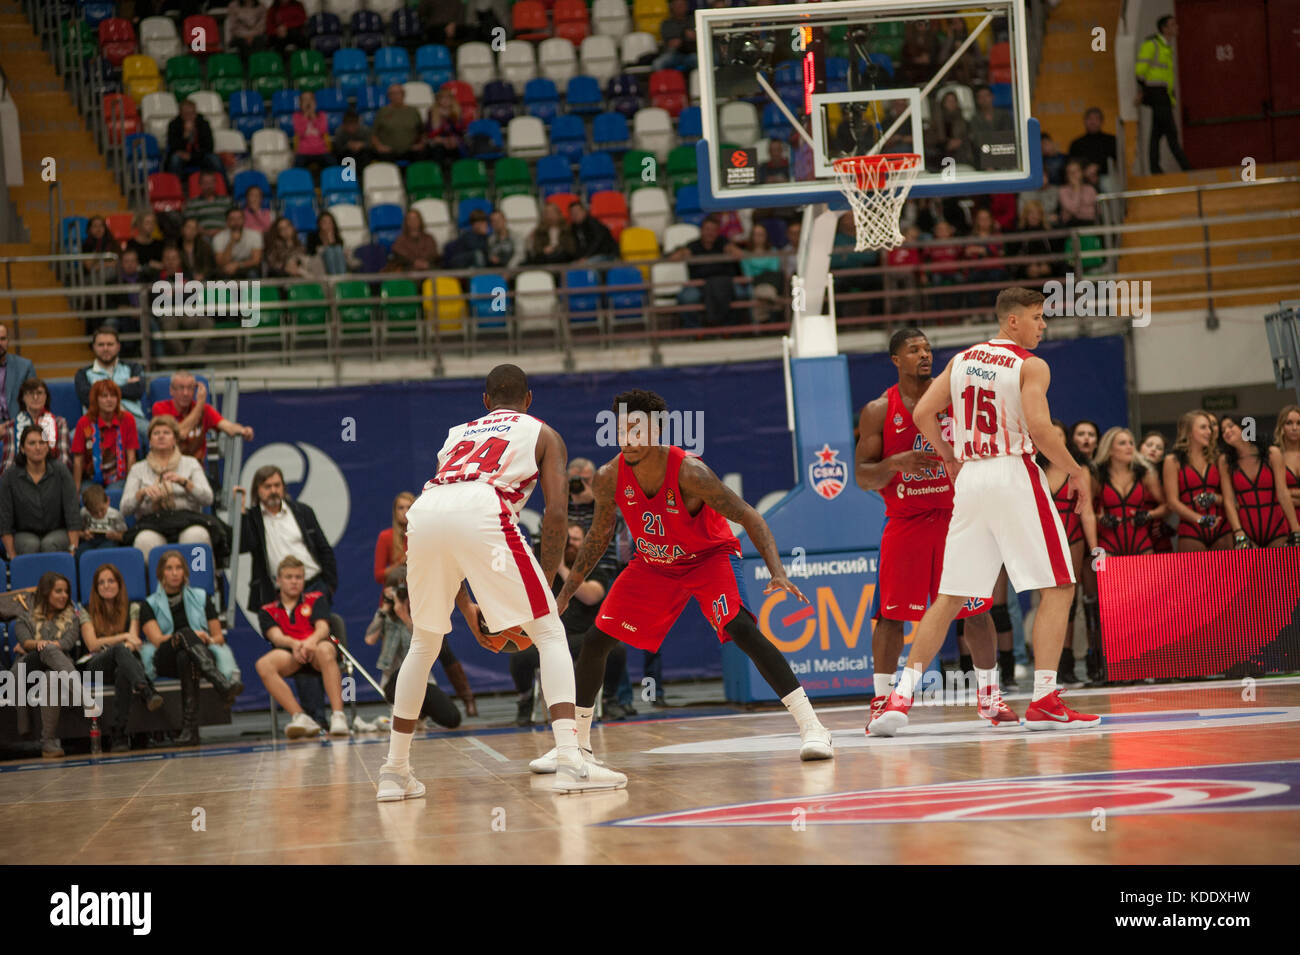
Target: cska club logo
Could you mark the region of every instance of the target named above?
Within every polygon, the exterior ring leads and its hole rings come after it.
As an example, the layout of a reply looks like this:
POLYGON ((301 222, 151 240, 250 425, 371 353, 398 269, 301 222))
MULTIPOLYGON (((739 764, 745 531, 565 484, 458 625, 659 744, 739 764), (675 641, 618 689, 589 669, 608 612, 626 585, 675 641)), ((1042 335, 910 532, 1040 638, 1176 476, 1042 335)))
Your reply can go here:
POLYGON ((626 486, 624 490, 625 495, 628 500, 632 500, 634 497, 634 492, 630 486, 626 486))
POLYGON ((837 459, 838 451, 829 448, 828 444, 824 444, 822 449, 816 453, 817 460, 809 466, 809 477, 813 490, 826 500, 834 499, 841 493, 847 483, 848 471, 847 465, 837 459))
POLYGON ((896 426, 901 426, 903 423, 903 419, 900 413, 896 413, 893 418, 893 424, 896 426))

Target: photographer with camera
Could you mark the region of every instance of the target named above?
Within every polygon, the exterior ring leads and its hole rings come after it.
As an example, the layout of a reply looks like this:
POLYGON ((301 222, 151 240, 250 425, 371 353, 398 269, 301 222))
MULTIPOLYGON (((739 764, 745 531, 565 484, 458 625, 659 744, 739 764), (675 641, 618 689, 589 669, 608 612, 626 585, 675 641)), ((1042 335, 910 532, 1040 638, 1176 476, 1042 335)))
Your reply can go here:
MULTIPOLYGON (((369 646, 383 640, 378 665, 381 671, 380 683, 387 701, 392 704, 395 698, 397 674, 409 649, 412 635, 412 623, 408 588, 404 576, 384 588, 381 605, 366 630, 364 640, 369 646)), ((426 686, 420 717, 431 719, 440 725, 454 730, 461 722, 461 715, 450 696, 430 681, 426 686)), ((447 670, 451 664, 458 665, 455 656, 449 653, 449 643, 445 641, 439 659, 447 670)))

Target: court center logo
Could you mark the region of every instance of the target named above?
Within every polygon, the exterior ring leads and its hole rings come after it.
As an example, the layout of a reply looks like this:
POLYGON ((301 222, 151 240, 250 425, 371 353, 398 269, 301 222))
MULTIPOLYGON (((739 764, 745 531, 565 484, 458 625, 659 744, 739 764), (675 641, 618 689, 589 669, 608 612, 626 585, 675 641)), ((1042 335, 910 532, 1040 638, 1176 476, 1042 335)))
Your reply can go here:
POLYGON ((848 468, 846 463, 838 460, 838 450, 830 448, 828 444, 824 444, 822 449, 815 453, 816 460, 809 467, 809 481, 814 491, 825 500, 831 500, 838 496, 847 484, 848 468))
MULTIPOLYGON (((263 466, 273 465, 281 469, 289 496, 294 500, 311 507, 330 546, 335 548, 347 529, 350 512, 350 492, 348 483, 341 470, 328 454, 316 446, 303 442, 293 443, 276 443, 260 448, 245 461, 240 477, 239 485, 250 489, 254 473, 263 466)), ((252 569, 251 554, 240 555, 239 586, 235 596, 247 622, 259 633, 257 608, 248 606, 248 582, 252 569)), ((250 508, 257 506, 257 502, 250 499, 245 505, 250 508)))
POLYGON ((1043 284, 1045 298, 1043 313, 1045 317, 1111 317, 1130 318, 1134 327, 1146 327, 1150 324, 1152 304, 1151 282, 1147 280, 1109 280, 1095 281, 1087 279, 1076 280, 1073 272, 1067 272, 1064 281, 1050 280, 1043 284))

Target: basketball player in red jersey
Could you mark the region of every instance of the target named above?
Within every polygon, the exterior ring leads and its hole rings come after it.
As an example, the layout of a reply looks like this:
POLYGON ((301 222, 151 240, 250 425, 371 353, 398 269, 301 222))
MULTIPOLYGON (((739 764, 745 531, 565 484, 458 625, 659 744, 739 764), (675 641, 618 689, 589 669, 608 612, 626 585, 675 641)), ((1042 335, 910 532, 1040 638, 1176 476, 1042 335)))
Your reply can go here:
POLYGON ((1232 545, 1230 529, 1223 515, 1220 477, 1216 462, 1215 422, 1207 412, 1198 409, 1184 413, 1180 419, 1172 452, 1166 455, 1163 465, 1163 482, 1166 501, 1179 517, 1177 550, 1181 552, 1226 549, 1232 545))
POLYGON ((1300 535, 1295 509, 1286 487, 1286 470, 1281 450, 1264 439, 1247 441, 1240 417, 1228 413, 1220 421, 1222 453, 1217 461, 1227 521, 1234 531, 1234 546, 1238 548, 1281 546, 1296 542, 1300 535))
POLYGON ((479 613, 495 633, 520 624, 538 648, 542 687, 549 705, 558 758, 555 791, 563 793, 624 788, 627 777, 581 756, 574 711, 574 674, 567 641, 551 590, 567 541, 568 478, 566 445, 556 431, 527 413, 533 397, 523 370, 508 364, 495 367, 487 377, 483 399, 487 414, 451 428, 438 458, 438 471, 408 510, 407 559, 413 636, 396 681, 389 755, 380 772, 377 797, 380 802, 422 797, 426 788, 410 773, 409 750, 431 668, 450 629, 450 609, 459 607, 479 642, 484 642, 477 624, 479 613), (516 517, 539 482, 546 500, 541 529, 541 565, 520 536, 516 517), (467 579, 480 606, 471 602, 464 586, 467 579))
POLYGON ((959 608, 968 599, 990 593, 1003 564, 1017 594, 1041 589, 1033 630, 1036 665, 1032 700, 1024 719, 1029 730, 1096 726, 1101 718, 1073 711, 1060 701, 1056 670, 1042 667, 1059 660, 1075 585, 1066 537, 1043 473, 1033 459, 1036 444, 1051 462, 1066 472, 1081 509, 1092 506, 1088 471, 1071 456, 1052 425, 1046 394, 1051 376, 1046 362, 1032 355, 1045 330, 1042 292, 1010 287, 999 294, 995 305, 1000 337, 964 350, 954 357, 917 402, 912 415, 919 431, 938 451, 955 484, 954 507, 947 538, 939 594, 916 629, 908 662, 884 709, 867 727, 872 735, 893 735, 905 725, 924 666, 934 656, 959 608), (942 432, 938 416, 950 403, 954 411, 951 444, 942 432))
MULTIPOLYGON (((886 522, 882 531, 872 639, 875 690, 867 720, 883 711, 904 643, 903 621, 919 621, 938 592, 949 521, 952 513, 952 485, 933 447, 924 441, 913 422, 912 409, 931 384, 932 354, 929 341, 919 329, 908 327, 892 334, 889 354, 898 371, 898 382, 861 410, 858 441, 855 456, 855 478, 862 489, 882 493, 886 508, 886 522)), ((991 596, 969 600, 958 612, 978 679, 978 713, 994 726, 1019 724, 1019 718, 1001 699, 996 660, 996 632, 990 614, 991 596)))
MULTIPOLYGON (((808 600, 787 577, 774 539, 762 516, 727 487, 701 460, 674 446, 661 444, 658 423, 668 411, 665 401, 652 391, 634 390, 616 396, 612 408, 618 417, 620 454, 598 469, 591 485, 596 504, 591 527, 556 601, 560 613, 604 552, 613 533, 617 506, 634 538, 635 556, 614 582, 592 627, 586 632, 576 665, 579 745, 591 755, 590 727, 595 699, 604 676, 606 658, 617 640, 646 651, 656 652, 692 596, 722 643, 731 640, 747 655, 796 720, 801 734, 801 760, 832 759, 831 739, 782 653, 759 631, 754 616, 744 604, 739 577, 740 546, 726 521, 740 522, 772 574, 765 593, 783 590, 805 604, 808 600)), ((534 773, 553 772, 553 751, 529 764, 534 773)))

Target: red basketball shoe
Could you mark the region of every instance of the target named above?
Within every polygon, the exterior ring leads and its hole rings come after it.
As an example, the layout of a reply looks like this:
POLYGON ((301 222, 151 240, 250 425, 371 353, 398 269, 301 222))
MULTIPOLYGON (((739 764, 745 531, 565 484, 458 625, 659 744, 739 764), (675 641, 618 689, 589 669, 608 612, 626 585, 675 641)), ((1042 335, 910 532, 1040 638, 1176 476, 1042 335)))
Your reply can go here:
POLYGON ((1019 725, 1020 720, 1017 714, 1002 699, 1000 693, 996 687, 989 687, 988 689, 979 691, 978 708, 978 716, 989 721, 993 727, 1019 725))
POLYGON ((1028 707, 1024 721, 1027 728, 1033 730, 1051 730, 1095 727, 1101 723, 1101 716, 1079 713, 1064 705, 1059 696, 1059 691, 1054 691, 1049 695, 1031 703, 1028 707))
POLYGON ((913 703, 911 698, 904 699, 895 692, 891 692, 884 707, 879 715, 873 715, 867 726, 868 735, 887 737, 891 737, 908 724, 908 714, 913 703))
POLYGON ((867 716, 867 732, 870 736, 870 723, 883 712, 888 699, 888 695, 881 695, 872 698, 869 705, 869 710, 867 716))

